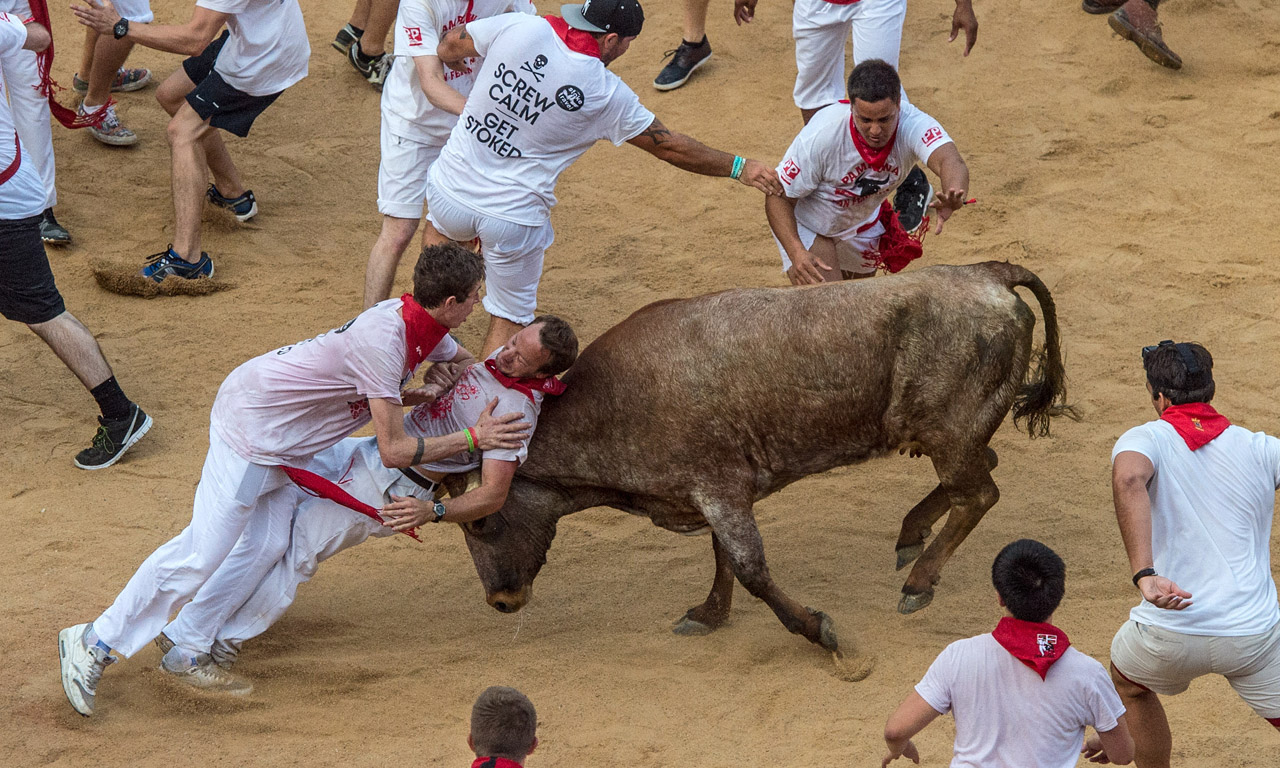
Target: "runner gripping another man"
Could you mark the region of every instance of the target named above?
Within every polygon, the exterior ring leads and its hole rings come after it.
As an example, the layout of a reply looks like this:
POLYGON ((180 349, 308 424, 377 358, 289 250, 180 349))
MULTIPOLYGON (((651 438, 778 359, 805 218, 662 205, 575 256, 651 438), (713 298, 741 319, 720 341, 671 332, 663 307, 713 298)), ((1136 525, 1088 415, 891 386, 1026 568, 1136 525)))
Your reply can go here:
POLYGON ((545 252, 554 239, 548 212, 556 201, 554 190, 560 174, 599 139, 632 144, 681 169, 709 176, 728 176, 768 194, 781 194, 781 184, 765 164, 709 148, 687 136, 667 129, 606 66, 624 54, 642 28, 644 16, 637 0, 594 0, 587 4, 562 6, 564 17, 505 14, 452 28, 437 48, 439 59, 456 71, 466 69, 468 58, 484 57, 474 88, 440 156, 428 171, 428 238, 441 237, 464 243, 479 237, 486 265, 487 291, 483 305, 492 317, 483 348, 486 355, 533 319, 545 252))

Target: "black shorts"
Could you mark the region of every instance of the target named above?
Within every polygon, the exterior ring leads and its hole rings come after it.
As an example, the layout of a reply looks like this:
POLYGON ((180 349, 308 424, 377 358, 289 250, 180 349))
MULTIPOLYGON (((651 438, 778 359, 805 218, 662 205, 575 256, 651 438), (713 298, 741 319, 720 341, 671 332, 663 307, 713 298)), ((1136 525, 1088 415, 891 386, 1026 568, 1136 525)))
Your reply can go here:
POLYGON ((15 220, 0 220, 0 315, 9 320, 31 325, 48 322, 64 312, 65 306, 54 279, 40 234, 41 215, 15 220))
POLYGON ((196 87, 186 95, 186 101, 202 119, 209 120, 211 126, 224 130, 241 137, 247 136, 255 119, 278 98, 281 92, 264 96, 253 96, 242 92, 227 83, 214 69, 219 53, 229 37, 229 31, 224 31, 221 36, 210 43, 200 55, 185 59, 183 63, 184 71, 196 87))

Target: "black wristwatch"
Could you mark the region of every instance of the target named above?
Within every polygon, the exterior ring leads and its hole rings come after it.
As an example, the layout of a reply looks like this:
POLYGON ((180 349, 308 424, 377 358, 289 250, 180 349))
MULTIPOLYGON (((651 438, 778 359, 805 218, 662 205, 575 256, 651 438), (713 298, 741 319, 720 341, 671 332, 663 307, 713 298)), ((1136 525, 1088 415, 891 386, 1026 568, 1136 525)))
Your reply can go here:
POLYGON ((437 500, 433 503, 434 518, 430 521, 434 523, 439 523, 447 512, 445 506, 441 501, 437 500))
POLYGON ((1158 575, 1153 567, 1148 567, 1140 570, 1134 574, 1132 580, 1135 587, 1137 587, 1140 580, 1148 576, 1154 576, 1158 575))
POLYGON ((115 39, 122 39, 128 34, 129 24, 128 19, 122 17, 113 27, 113 34, 115 39))

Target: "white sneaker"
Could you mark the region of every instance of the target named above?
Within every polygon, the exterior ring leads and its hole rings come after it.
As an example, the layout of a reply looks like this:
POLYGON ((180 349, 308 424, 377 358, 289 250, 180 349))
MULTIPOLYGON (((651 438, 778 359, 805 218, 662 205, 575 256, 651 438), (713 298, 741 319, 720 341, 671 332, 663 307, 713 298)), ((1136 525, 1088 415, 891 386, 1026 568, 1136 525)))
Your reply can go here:
POLYGON ((218 666, 209 654, 199 654, 193 659, 185 654, 181 648, 173 648, 161 661, 160 670, 172 676, 177 680, 200 690, 239 696, 247 695, 252 692, 253 686, 249 681, 218 666))
POLYGON ((91 624, 85 623, 61 630, 59 634, 59 647, 62 681, 65 695, 73 708, 80 714, 87 717, 93 714, 97 685, 106 666, 119 660, 98 646, 86 646, 85 638, 91 624))

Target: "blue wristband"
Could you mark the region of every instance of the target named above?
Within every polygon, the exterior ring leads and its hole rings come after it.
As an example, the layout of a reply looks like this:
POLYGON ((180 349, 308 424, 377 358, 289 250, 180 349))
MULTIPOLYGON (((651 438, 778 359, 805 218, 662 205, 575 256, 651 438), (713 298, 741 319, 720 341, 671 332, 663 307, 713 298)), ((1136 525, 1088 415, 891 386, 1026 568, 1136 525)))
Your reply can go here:
POLYGON ((734 159, 730 176, 733 179, 739 179, 742 173, 745 163, 745 159, 740 156, 735 156, 734 159))

